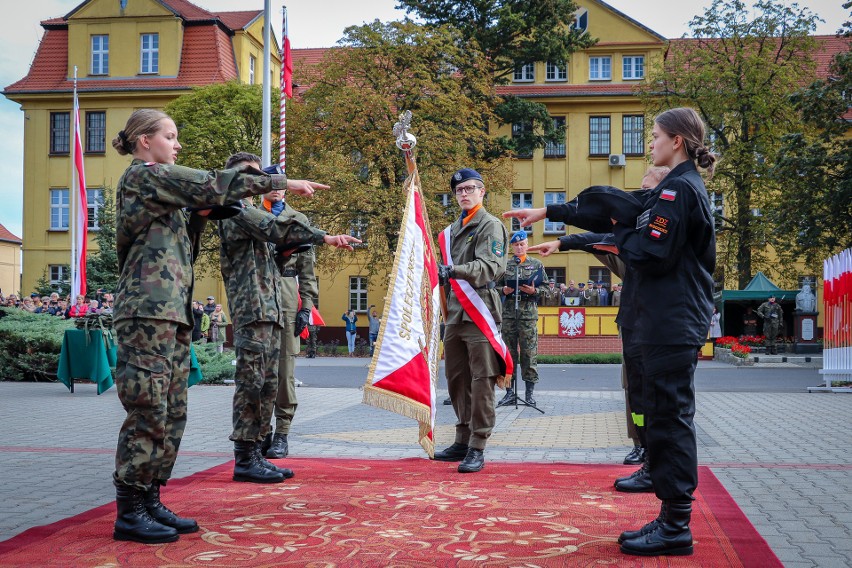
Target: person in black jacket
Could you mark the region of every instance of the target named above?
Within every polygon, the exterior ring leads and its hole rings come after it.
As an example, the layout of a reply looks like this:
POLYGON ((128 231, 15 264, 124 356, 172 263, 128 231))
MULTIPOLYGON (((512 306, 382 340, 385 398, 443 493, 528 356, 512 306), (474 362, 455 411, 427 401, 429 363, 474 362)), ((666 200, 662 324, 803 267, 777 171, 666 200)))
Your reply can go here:
POLYGON ((704 144, 705 127, 694 109, 675 108, 660 114, 655 120, 650 148, 655 166, 669 166, 671 171, 657 187, 640 195, 636 192, 620 194, 615 190, 580 195, 573 209, 568 207, 564 218, 557 217, 559 210, 515 210, 504 213, 504 217, 516 217, 523 227, 547 216, 551 221, 568 222, 589 230, 599 228, 608 215, 611 220, 615 243, 620 255, 635 272, 636 341, 641 347, 648 450, 652 458, 649 470, 656 495, 662 502, 659 516, 638 530, 623 532, 619 538, 622 552, 639 555, 690 555, 694 551, 690 526, 692 495, 697 486, 697 446, 693 419, 695 411, 694 373, 698 352, 707 335, 713 306, 712 300, 716 250, 712 211, 705 186, 696 166, 704 168, 712 176, 716 158, 704 144))

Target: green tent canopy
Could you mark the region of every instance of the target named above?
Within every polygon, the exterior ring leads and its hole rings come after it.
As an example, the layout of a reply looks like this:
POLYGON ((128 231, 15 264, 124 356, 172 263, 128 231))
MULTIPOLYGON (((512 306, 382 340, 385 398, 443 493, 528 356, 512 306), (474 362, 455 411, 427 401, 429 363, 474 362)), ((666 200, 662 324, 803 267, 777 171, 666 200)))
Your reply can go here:
POLYGON ((793 301, 800 290, 782 290, 767 278, 763 273, 758 271, 746 287, 742 290, 723 290, 714 295, 715 304, 728 301, 765 301, 769 296, 774 294, 777 301, 793 301))

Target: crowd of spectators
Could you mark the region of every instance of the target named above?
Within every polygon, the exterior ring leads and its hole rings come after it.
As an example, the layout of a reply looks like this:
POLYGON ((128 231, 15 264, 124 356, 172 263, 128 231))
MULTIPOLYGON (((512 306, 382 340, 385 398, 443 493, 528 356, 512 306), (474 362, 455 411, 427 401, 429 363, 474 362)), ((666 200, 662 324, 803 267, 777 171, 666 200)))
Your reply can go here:
POLYGON ((93 313, 104 314, 111 314, 113 307, 113 294, 99 290, 95 294, 88 296, 78 295, 72 305, 70 301, 70 296, 61 297, 59 293, 41 296, 35 292, 27 296, 20 297, 15 294, 4 295, 0 291, 0 306, 15 309, 19 309, 36 314, 44 314, 65 319, 80 317, 93 313))
POLYGON ((602 281, 595 282, 591 280, 584 282, 580 282, 578 286, 574 280, 569 280, 567 285, 563 283, 559 284, 551 280, 545 290, 540 293, 539 305, 552 307, 559 306, 619 306, 621 297, 621 284, 613 284, 611 289, 602 281))

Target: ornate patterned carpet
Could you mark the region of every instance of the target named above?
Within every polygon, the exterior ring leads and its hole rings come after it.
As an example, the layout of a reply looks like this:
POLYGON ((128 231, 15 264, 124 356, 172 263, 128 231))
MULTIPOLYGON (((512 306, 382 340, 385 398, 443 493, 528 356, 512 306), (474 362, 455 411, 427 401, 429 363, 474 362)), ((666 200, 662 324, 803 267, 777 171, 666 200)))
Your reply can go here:
POLYGON ((0 544, 0 566, 152 567, 239 566, 381 567, 459 567, 670 566, 721 567, 782 565, 708 468, 700 467, 700 482, 691 525, 695 541, 695 554, 687 558, 644 558, 621 555, 615 540, 622 529, 637 528, 657 515, 659 503, 652 494, 623 494, 612 490, 612 478, 632 472, 631 467, 550 463, 490 463, 478 474, 458 475, 453 464, 416 460, 289 459, 286 464, 296 471, 296 477, 280 485, 260 485, 231 482, 232 462, 169 484, 163 491, 163 501, 179 514, 198 519, 201 532, 182 536, 177 543, 149 546, 111 540, 115 507, 112 503, 47 526, 34 528, 0 544))

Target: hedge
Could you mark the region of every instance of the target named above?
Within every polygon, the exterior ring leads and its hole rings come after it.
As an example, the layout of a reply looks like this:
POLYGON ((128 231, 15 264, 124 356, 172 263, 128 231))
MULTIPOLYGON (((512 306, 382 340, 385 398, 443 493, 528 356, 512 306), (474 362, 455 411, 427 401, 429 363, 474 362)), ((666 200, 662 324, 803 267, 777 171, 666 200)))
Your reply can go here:
POLYGON ((619 353, 590 353, 588 354, 558 355, 537 355, 537 362, 543 364, 622 364, 622 355, 619 353))

